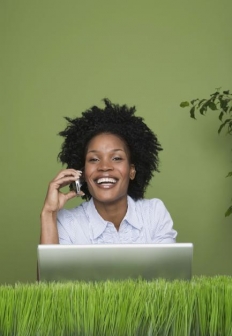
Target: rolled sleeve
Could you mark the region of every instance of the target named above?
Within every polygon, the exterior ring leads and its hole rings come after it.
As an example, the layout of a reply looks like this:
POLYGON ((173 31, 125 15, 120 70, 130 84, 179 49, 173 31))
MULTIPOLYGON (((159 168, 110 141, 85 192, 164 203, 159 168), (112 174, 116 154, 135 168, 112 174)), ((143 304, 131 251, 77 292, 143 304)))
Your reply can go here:
POLYGON ((173 221, 169 213, 164 204, 161 200, 156 200, 155 206, 155 210, 152 206, 151 213, 151 218, 153 218, 152 223, 153 221, 154 235, 154 243, 164 243, 162 244, 171 243, 175 243, 176 241, 177 232, 173 229, 173 221))

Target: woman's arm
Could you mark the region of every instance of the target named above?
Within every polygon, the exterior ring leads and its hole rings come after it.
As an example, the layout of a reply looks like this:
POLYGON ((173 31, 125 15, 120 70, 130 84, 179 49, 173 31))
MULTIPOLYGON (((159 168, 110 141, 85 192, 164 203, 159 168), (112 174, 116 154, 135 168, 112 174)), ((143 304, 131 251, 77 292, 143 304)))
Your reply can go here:
POLYGON ((164 243, 162 244, 171 243, 175 243, 176 241, 177 232, 173 228, 173 222, 171 217, 163 202, 161 200, 157 199, 153 199, 150 204, 152 205, 150 209, 150 216, 153 229, 154 244, 155 243, 164 243))
POLYGON ((56 218, 56 212, 46 212, 46 210, 42 210, 42 212, 40 216, 41 222, 41 227, 40 244, 59 244, 59 240, 57 227, 56 218))
MULTIPOLYGON (((72 182, 77 180, 81 175, 81 171, 77 171, 73 169, 65 169, 60 172, 50 183, 48 189, 44 204, 40 217, 41 221, 41 225, 40 244, 59 244, 59 240, 57 226, 57 212, 64 206, 67 201, 73 198, 77 195, 75 191, 70 191, 67 193, 63 193, 59 190, 63 187, 68 185, 72 182)), ((80 192, 80 196, 84 194, 80 192)))

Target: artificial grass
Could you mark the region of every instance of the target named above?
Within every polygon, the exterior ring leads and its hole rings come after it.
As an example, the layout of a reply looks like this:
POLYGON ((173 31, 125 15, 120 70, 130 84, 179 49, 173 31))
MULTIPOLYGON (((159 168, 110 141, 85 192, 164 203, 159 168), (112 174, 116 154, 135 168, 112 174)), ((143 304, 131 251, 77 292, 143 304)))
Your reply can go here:
POLYGON ((51 283, 17 284, 13 286, 0 286, 0 336, 11 336, 67 336, 90 336, 94 335, 101 336, 107 335, 124 336, 148 336, 152 335, 159 336, 212 336, 232 336, 232 277, 220 276, 216 277, 196 277, 191 281, 178 281, 168 282, 162 279, 149 282, 140 280, 136 281, 132 280, 117 282, 83 283, 78 282, 62 283, 51 283))

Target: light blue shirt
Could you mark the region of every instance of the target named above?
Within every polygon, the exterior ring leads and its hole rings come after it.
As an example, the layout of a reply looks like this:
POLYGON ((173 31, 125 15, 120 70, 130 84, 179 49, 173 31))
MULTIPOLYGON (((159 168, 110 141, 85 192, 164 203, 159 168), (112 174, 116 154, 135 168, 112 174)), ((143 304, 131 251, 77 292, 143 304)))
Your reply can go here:
POLYGON ((113 223, 104 220, 97 211, 92 198, 89 202, 84 202, 79 206, 69 210, 63 209, 58 212, 57 219, 57 224, 60 244, 119 244, 131 244, 135 243, 139 244, 168 243, 174 243, 177 233, 173 228, 173 222, 169 213, 161 200, 157 199, 143 199, 135 201, 128 195, 128 208, 125 216, 121 223, 118 232, 113 223))

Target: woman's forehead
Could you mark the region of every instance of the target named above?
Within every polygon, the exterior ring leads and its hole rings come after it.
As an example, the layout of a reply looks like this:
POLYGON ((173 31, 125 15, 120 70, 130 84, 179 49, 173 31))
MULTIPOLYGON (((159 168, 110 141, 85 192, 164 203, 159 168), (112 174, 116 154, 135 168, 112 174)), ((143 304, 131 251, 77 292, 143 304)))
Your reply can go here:
POLYGON ((123 151, 127 153, 125 154, 129 154, 129 150, 127 145, 125 141, 119 136, 115 134, 109 133, 102 133, 93 137, 89 142, 86 149, 86 153, 92 152, 95 151, 115 151, 113 152, 119 151, 123 151))

